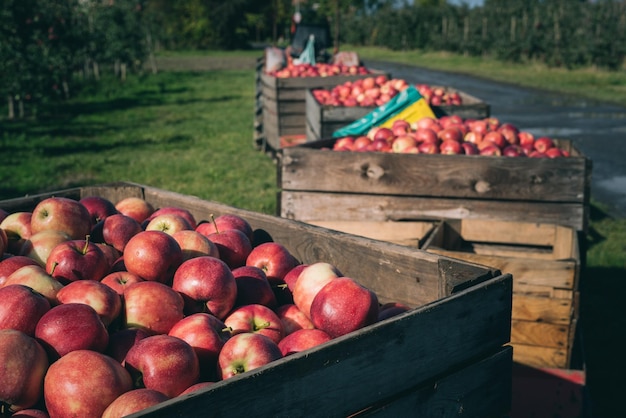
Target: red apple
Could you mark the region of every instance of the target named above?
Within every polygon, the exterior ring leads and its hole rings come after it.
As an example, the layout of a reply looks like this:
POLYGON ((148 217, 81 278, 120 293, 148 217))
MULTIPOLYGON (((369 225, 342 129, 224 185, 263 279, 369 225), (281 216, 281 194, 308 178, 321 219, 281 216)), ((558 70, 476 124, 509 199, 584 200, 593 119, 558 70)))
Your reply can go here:
POLYGON ((201 381, 191 386, 183 391, 179 396, 180 396, 195 392, 208 388, 215 384, 215 382, 209 381, 201 381))
POLYGON ((46 407, 51 417, 100 417, 111 403, 122 394, 132 390, 133 384, 130 374, 114 359, 101 353, 90 350, 78 350, 69 353, 52 364, 49 368, 44 380, 44 397, 46 407))
POLYGON ((215 243, 210 240, 206 236, 195 230, 182 230, 173 233, 172 236, 177 242, 181 248, 183 255, 183 261, 186 261, 192 258, 203 256, 210 256, 219 258, 219 251, 215 243))
POLYGON ((188 210, 180 207, 172 206, 166 206, 168 207, 163 207, 156 210, 145 220, 150 221, 156 217, 165 214, 174 214, 179 216, 183 218, 189 225, 191 229, 195 229, 197 225, 196 219, 192 213, 188 210))
POLYGON ((418 149, 419 153, 426 154, 439 154, 439 143, 423 142, 418 145, 418 149))
POLYGON ((190 386, 197 383, 200 375, 199 360, 192 346, 180 338, 162 334, 147 337, 139 341, 129 349, 125 359, 125 367, 129 372, 135 382, 140 381, 145 388, 156 390, 171 398, 178 395, 190 386))
POLYGON ((435 131, 429 128, 419 128, 414 131, 412 135, 419 144, 425 142, 430 143, 434 143, 438 144, 440 141, 435 131))
POLYGON ((551 138, 547 137, 543 136, 545 137, 540 137, 535 140, 534 143, 534 149, 542 153, 544 153, 549 149, 553 147, 554 147, 554 143, 551 138))
POLYGON ((379 311, 377 321, 381 321, 400 314, 409 311, 411 308, 408 306, 401 303, 395 302, 388 302, 379 307, 379 311))
POLYGON ((2 379, 0 386, 0 403, 3 407, 3 412, 13 412, 32 407, 39 402, 43 394, 43 381, 49 366, 49 362, 46 352, 34 338, 20 331, 11 329, 0 330, 0 375, 2 379))
POLYGON ((124 305, 124 328, 141 328, 152 334, 167 334, 174 325, 176 323, 184 317, 184 302, 183 298, 177 291, 162 283, 153 281, 143 281, 129 285, 125 288, 123 296, 124 305))
POLYGON ((99 282, 109 287, 113 290, 119 295, 123 295, 125 288, 130 285, 134 283, 144 281, 141 277, 135 274, 125 271, 115 271, 108 274, 99 282))
POLYGON ((508 144, 514 144, 516 145, 520 143, 518 132, 517 128, 509 124, 503 124, 498 128, 498 132, 502 134, 508 144))
POLYGON ((113 358, 123 366, 126 355, 132 346, 134 346, 138 341, 151 335, 148 331, 140 328, 123 328, 125 329, 120 329, 114 332, 109 335, 109 343, 104 353, 105 354, 113 358))
POLYGON ((278 346, 283 356, 286 356, 304 351, 330 341, 333 338, 324 331, 319 329, 300 329, 284 337, 278 344, 278 346))
POLYGON ((79 202, 86 208, 90 215, 92 227, 109 216, 118 213, 114 203, 107 199, 100 196, 87 196, 80 199, 79 202))
POLYGON ((478 148, 481 149, 481 147, 489 146, 491 143, 501 149, 508 144, 502 133, 495 131, 490 131, 484 135, 483 140, 478 144, 478 148))
POLYGON ((137 275, 148 281, 155 281, 163 283, 169 283, 175 272, 182 262, 182 250, 174 238, 162 231, 142 231, 131 238, 127 243, 123 254, 125 267, 128 271, 137 275))
POLYGON ((237 294, 235 304, 236 307, 251 304, 260 304, 268 307, 272 309, 276 307, 277 303, 277 298, 267 277, 264 270, 255 266, 244 266, 231 270, 237 286, 237 294))
POLYGON ((462 154, 464 149, 459 141, 452 139, 445 139, 440 145, 440 154, 462 154))
POLYGON ((520 140, 520 145, 523 147, 530 145, 530 146, 534 146, 534 142, 535 140, 534 135, 529 132, 525 131, 520 131, 518 134, 519 142, 520 140))
POLYGON ((24 242, 20 251, 19 254, 25 256, 30 257, 43 267, 45 267, 49 256, 53 249, 60 244, 71 240, 70 236, 64 232, 55 230, 46 230, 34 234, 24 242))
POLYGON ((312 329, 314 326, 310 319, 294 304, 285 304, 276 308, 275 312, 282 322, 284 334, 288 335, 300 329, 312 329))
POLYGON ((29 257, 17 255, 8 257, 0 261, 0 288, 5 283, 9 275, 18 269, 24 266, 29 265, 33 265, 40 266, 35 260, 29 257))
POLYGON ((230 334, 224 322, 211 314, 205 313, 195 313, 184 318, 174 325, 168 334, 173 337, 177 337, 187 342, 195 351, 199 361, 201 378, 207 380, 211 380, 216 379, 217 361, 219 353, 226 341, 230 338, 230 334))
POLYGON ((140 224, 146 219, 154 212, 154 208, 150 203, 143 199, 138 197, 127 197, 117 202, 115 206, 119 213, 123 214, 132 218, 140 224))
POLYGON ((502 154, 501 150, 499 147, 494 144, 488 144, 483 147, 478 151, 480 151, 480 155, 491 156, 501 156, 502 154))
POLYGON ((90 306, 82 303, 68 303, 55 306, 43 315, 37 324, 35 331, 35 337, 47 351, 50 359, 55 360, 73 351, 83 349, 104 352, 108 343, 108 332, 98 313, 90 306))
POLYGON ((153 217, 149 220, 144 221, 148 222, 145 227, 145 231, 162 231, 172 236, 176 232, 186 230, 193 230, 191 225, 183 216, 173 213, 163 213, 153 217))
POLYGON ((266 306, 258 304, 251 304, 235 308, 224 320, 225 325, 230 329, 232 335, 243 333, 258 333, 266 336, 277 344, 284 337, 284 332, 281 320, 274 311, 266 306))
POLYGON ((551 147, 553 148, 548 148, 544 153, 550 158, 556 158, 565 156, 561 149, 560 149, 556 147, 551 147))
POLYGON ((31 225, 31 233, 35 234, 41 231, 48 230, 55 230, 64 232, 70 236, 73 240, 83 239, 90 234, 92 226, 91 216, 87 209, 79 201, 68 198, 52 196, 43 200, 36 205, 32 212, 31 225))
POLYGON ((526 155, 523 150, 519 145, 515 144, 511 144, 506 146, 502 149, 502 154, 503 156, 514 157, 526 156, 526 155))
POLYGON ((376 294, 349 277, 340 277, 330 281, 317 293, 310 307, 311 319, 316 327, 326 332, 333 338, 340 336, 377 322, 379 306, 376 294))
POLYGON ((249 239, 251 243, 254 242, 254 238, 253 229, 249 222, 240 216, 232 214, 223 214, 208 222, 207 221, 199 223, 196 230, 206 236, 220 231, 224 231, 230 229, 237 229, 243 232, 249 239))
POLYGON ((463 141, 463 133, 458 127, 454 126, 449 126, 438 132, 437 137, 442 141, 450 140, 454 141, 459 142, 463 141))
POLYGON ((18 330, 30 336, 34 336, 36 326, 39 320, 51 307, 50 303, 44 296, 27 286, 19 284, 0 287, 0 329, 11 329, 18 330))
POLYGON ((44 268, 38 265, 27 265, 15 270, 12 274, 8 276, 3 286, 8 286, 12 284, 21 284, 29 287, 41 294, 50 302, 51 306, 58 305, 57 293, 64 285, 47 273, 44 268))
POLYGON ((120 252, 123 253, 127 243, 134 236, 143 231, 141 224, 131 217, 120 213, 109 216, 102 222, 102 236, 104 243, 105 243, 113 247, 120 252))
POLYGON ((379 139, 383 139, 389 142, 395 136, 393 132, 390 128, 382 127, 381 128, 377 130, 372 139, 374 140, 379 139))
POLYGON ((293 289, 298 278, 301 272, 307 267, 308 267, 308 264, 299 264, 290 270, 284 277, 284 281, 289 291, 293 291, 293 289))
POLYGON ((230 230, 219 231, 208 235, 207 238, 217 246, 219 254, 219 258, 227 264, 232 269, 245 265, 248 257, 252 250, 252 243, 245 233, 237 229, 228 229, 230 230))
POLYGON ((469 131, 464 137, 464 142, 472 143, 472 144, 476 145, 482 142, 483 138, 483 134, 481 133, 475 132, 473 131, 469 131))
POLYGON ((409 149, 415 147, 417 143, 414 137, 410 135, 403 135, 405 136, 400 136, 393 139, 392 144, 392 151, 395 153, 405 153, 409 149))
POLYGON ((218 360, 218 365, 220 378, 224 380, 232 377, 263 366, 283 357, 278 345, 269 338, 264 335, 256 333, 241 333, 233 336, 226 342, 219 355, 218 360))
POLYGON ((21 249, 24 242, 32 235, 31 226, 32 212, 14 212, 6 216, 0 223, 0 229, 3 229, 7 235, 8 241, 8 251, 12 254, 17 255, 21 249))
POLYGON ((258 267, 264 271, 272 287, 284 283, 284 276, 295 267, 300 264, 296 257, 282 244, 274 242, 267 242, 258 245, 253 248, 246 261, 246 265, 258 267))
POLYGON ((317 262, 310 265, 302 270, 295 284, 292 292, 295 305, 309 318, 311 317, 310 307, 316 295, 326 284, 342 275, 336 267, 328 263, 322 262, 317 262))
POLYGON ((137 389, 133 389, 118 396, 104 411, 101 418, 121 418, 143 410, 170 399, 168 396, 154 389, 139 388, 137 389))
POLYGON ((237 284, 230 268, 222 260, 208 256, 201 256, 185 261, 177 270, 172 283, 172 289, 180 293, 184 300, 186 313, 208 312, 222 320, 234 306, 237 295, 237 284))
POLYGON ((92 280, 79 280, 68 284, 58 291, 57 296, 60 303, 64 304, 69 303, 83 303, 92 307, 98 314, 106 327, 112 324, 114 320, 118 319, 122 311, 122 300, 119 294, 109 286, 98 281, 92 280))
POLYGON ((478 155, 479 151, 476 145, 472 143, 468 142, 462 142, 461 145, 463 149, 463 154, 468 155, 478 155))
MULTIPOLYGON (((368 150, 369 147, 372 143, 374 141, 366 136, 359 136, 354 139, 354 140, 352 148, 353 151, 363 151, 368 150)), ((375 138, 377 139, 381 139, 386 141, 386 139, 382 138, 375 138)))
POLYGON ((109 272, 110 266, 109 262, 100 248, 93 242, 86 240, 73 240, 63 242, 54 247, 47 258, 46 265, 46 270, 54 277, 62 283, 66 284, 78 280, 94 280, 98 281, 104 277, 109 272))

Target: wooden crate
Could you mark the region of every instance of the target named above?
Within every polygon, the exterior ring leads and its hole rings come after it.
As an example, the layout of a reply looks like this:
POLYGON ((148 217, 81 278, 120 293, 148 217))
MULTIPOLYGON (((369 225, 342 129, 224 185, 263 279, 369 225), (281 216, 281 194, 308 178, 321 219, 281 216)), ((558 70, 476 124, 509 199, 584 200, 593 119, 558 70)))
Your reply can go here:
MULTIPOLYGON (((317 101, 312 93, 313 89, 309 89, 306 93, 305 101, 306 113, 306 133, 308 142, 317 141, 327 138, 331 138, 334 131, 347 125, 361 118, 376 109, 376 107, 364 107, 324 106, 317 101)), ((447 91, 455 91, 459 93, 464 103, 458 106, 445 105, 439 106, 430 106, 437 117, 445 115, 456 115, 460 116, 464 119, 482 119, 490 116, 490 106, 479 99, 464 92, 448 87, 443 87, 447 91)))
POLYGON ((255 416, 381 416, 413 414, 455 416, 461 411, 465 417, 503 417, 511 407, 512 349, 508 344, 510 336, 512 277, 494 269, 407 247, 373 240, 273 216, 248 211, 194 197, 131 183, 117 183, 69 189, 0 202, 0 207, 8 211, 31 210, 42 199, 54 195, 78 199, 96 194, 115 202, 129 195, 144 198, 155 207, 178 206, 187 209, 199 220, 226 213, 241 215, 254 227, 257 243, 271 238, 282 243, 303 263, 324 261, 335 265, 346 275, 354 278, 377 293, 381 301, 398 301, 414 307, 410 311, 344 336, 306 352, 293 355, 211 386, 201 391, 173 399, 133 415, 137 417, 213 416, 248 417, 252 410, 255 416))
POLYGON ((473 219, 535 222, 568 226, 580 231, 586 230, 588 224, 591 174, 592 163, 565 139, 557 141, 560 146, 569 150, 572 157, 554 159, 451 155, 402 154, 375 152, 341 152, 329 151, 336 139, 327 139, 282 149, 277 166, 277 179, 280 190, 278 214, 282 217, 308 222, 314 220, 388 221, 434 219, 473 219))
POLYGON ((468 219, 446 221, 438 224, 422 246, 427 251, 495 268, 513 275, 513 300, 511 342, 514 348, 514 362, 533 367, 567 369, 571 367, 577 322, 579 318, 579 281, 581 266, 581 254, 577 231, 570 227, 548 224, 468 219))
POLYGON ((323 77, 310 77, 278 78, 263 72, 261 67, 257 71, 262 99, 263 131, 263 138, 266 148, 276 151, 282 148, 280 138, 287 135, 304 135, 306 131, 306 93, 309 89, 320 88, 330 88, 345 82, 380 75, 389 75, 384 72, 376 70, 370 70, 370 74, 343 75, 323 77))

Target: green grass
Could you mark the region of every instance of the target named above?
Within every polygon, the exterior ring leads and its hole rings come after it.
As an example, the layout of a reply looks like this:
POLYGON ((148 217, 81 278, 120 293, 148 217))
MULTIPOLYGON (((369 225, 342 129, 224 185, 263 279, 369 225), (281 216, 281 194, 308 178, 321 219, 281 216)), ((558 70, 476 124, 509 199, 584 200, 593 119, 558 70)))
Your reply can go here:
POLYGON ((626 106, 626 71, 606 71, 590 68, 571 70, 560 68, 550 68, 540 63, 506 63, 490 58, 465 56, 443 52, 429 52, 420 50, 402 51, 394 51, 384 48, 343 46, 342 50, 355 50, 363 60, 375 60, 388 61, 419 66, 426 68, 461 73, 504 82, 551 91, 577 95, 597 100, 610 102, 626 106))
POLYGON ((161 73, 143 78, 131 77, 124 85, 112 79, 70 102, 48 110, 46 116, 37 121, 0 122, 0 200, 73 186, 115 181, 130 181, 219 201, 242 208, 271 213, 275 212, 276 188, 275 166, 267 156, 255 150, 252 145, 254 89, 254 75, 252 71, 212 71, 201 73, 161 73))

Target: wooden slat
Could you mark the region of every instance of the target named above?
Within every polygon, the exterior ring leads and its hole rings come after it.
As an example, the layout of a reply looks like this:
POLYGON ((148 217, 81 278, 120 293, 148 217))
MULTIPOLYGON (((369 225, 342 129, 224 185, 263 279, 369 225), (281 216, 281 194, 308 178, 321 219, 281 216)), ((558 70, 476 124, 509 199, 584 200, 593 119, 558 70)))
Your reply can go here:
MULTIPOLYGON (((281 192, 280 216, 305 221, 327 219, 383 220, 450 219, 473 219, 519 221, 525 221, 536 218, 539 222, 559 224, 581 230, 585 229, 588 216, 588 206, 577 203, 541 202, 525 202, 483 199, 461 199, 440 197, 399 196, 391 195, 294 191, 283 188, 281 192)), ((287 171, 279 165, 279 185, 286 184, 280 178, 287 171)), ((330 154, 346 154, 330 151, 325 151, 330 154)), ((325 177, 333 174, 326 174, 318 177, 325 177)))
POLYGON ((353 417, 390 417, 413 416, 427 417, 442 416, 454 417, 460 414, 465 417, 487 418, 505 417, 510 410, 512 387, 512 347, 504 347, 501 352, 469 366, 458 372, 445 376, 418 389, 408 391, 395 398, 383 402, 381 406, 374 407, 353 415, 353 417))
POLYGON ((538 202, 584 203, 587 198, 584 192, 586 188, 586 163, 584 158, 538 159, 455 155, 435 155, 382 153, 376 152, 352 153, 323 151, 305 147, 293 147, 283 153, 282 164, 282 189, 293 191, 320 191, 336 193, 362 193, 370 195, 392 195, 442 197, 538 202), (324 176, 315 175, 321 171, 325 172, 324 176))
POLYGON ((514 353, 513 358, 514 362, 534 367, 550 367, 564 369, 568 367, 568 363, 569 361, 567 349, 563 348, 555 348, 536 346, 532 346, 521 344, 513 344, 514 353))
POLYGON ((570 342, 570 324, 552 324, 539 322, 523 321, 513 319, 511 331, 511 343, 562 349, 568 349, 570 342))
POLYGON ((554 299, 543 298, 514 294, 513 297, 513 307, 512 318, 514 319, 565 325, 571 324, 574 317, 574 301, 565 299, 558 300, 554 299))
POLYGON ((467 219, 460 222, 460 233, 464 240, 485 243, 499 243, 516 244, 540 246, 548 246, 552 247, 555 243, 556 226, 554 224, 523 222, 512 222, 497 220, 485 220, 467 219))
POLYGON ((420 248, 422 243, 425 238, 432 230, 435 225, 431 222, 419 222, 415 221, 411 222, 353 221, 331 221, 312 221, 311 224, 356 235, 412 247, 416 248, 420 248))

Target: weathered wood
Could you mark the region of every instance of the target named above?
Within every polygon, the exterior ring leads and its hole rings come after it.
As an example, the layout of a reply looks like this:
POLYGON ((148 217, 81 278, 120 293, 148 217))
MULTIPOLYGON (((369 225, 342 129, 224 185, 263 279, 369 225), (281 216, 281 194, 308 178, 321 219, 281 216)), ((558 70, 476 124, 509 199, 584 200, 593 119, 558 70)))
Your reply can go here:
POLYGON ((374 407, 351 416, 354 417, 398 417, 407 415, 425 417, 453 417, 502 418, 501 412, 510 401, 502 397, 503 389, 507 394, 512 392, 512 376, 511 359, 513 351, 511 347, 506 347, 500 352, 487 359, 471 365, 460 371, 429 383, 416 390, 411 390, 403 393, 379 407, 374 407), (494 373, 498 375, 500 379, 496 382, 493 378, 494 373))
POLYGON ((411 246, 417 248, 421 248, 422 244, 434 227, 434 223, 426 221, 424 222, 409 221, 405 222, 365 221, 331 221, 310 221, 311 224, 343 232, 383 241, 395 243, 400 245, 411 246))
MULTIPOLYGON (((374 220, 378 221, 397 220, 469 219, 524 221, 535 219, 539 222, 559 224, 581 230, 586 229, 590 206, 579 203, 498 200, 482 199, 464 199, 433 196, 405 196, 359 193, 346 193, 321 191, 317 192, 290 190, 284 185, 281 191, 278 212, 282 217, 308 222, 314 220, 334 219, 339 220, 374 220)), ((288 169, 281 166, 284 155, 279 161, 279 188, 286 182, 280 179, 288 169)), ((324 172, 321 168, 315 176, 320 177, 319 173, 324 172)))
POLYGON ((569 347, 570 333, 570 325, 544 323, 540 322, 524 321, 512 319, 511 341, 512 345, 521 344, 566 349, 569 347))
POLYGON ((333 152, 299 146, 284 150, 282 160, 282 189, 293 191, 320 191, 336 193, 357 193, 381 195, 394 195, 518 201, 567 202, 583 204, 589 199, 584 192, 588 178, 586 159, 573 157, 553 159, 511 158, 480 156, 450 155, 398 154, 374 152, 333 152), (324 172, 325 176, 318 176, 318 172, 324 172))

